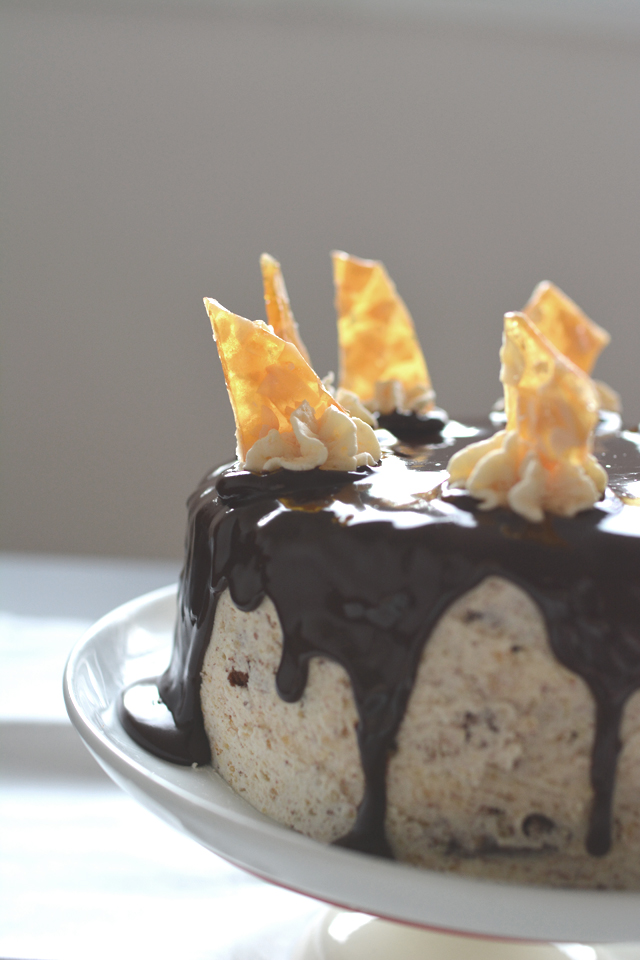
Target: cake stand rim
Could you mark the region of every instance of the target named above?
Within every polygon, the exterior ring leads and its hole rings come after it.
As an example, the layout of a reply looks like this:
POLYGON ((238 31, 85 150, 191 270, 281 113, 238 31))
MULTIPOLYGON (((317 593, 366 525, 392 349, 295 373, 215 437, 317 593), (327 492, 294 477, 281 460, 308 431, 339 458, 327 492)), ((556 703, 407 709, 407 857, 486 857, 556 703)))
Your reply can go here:
POLYGON ((268 881, 334 905, 425 928, 479 936, 521 940, 605 942, 640 939, 640 891, 603 891, 522 885, 460 876, 380 859, 314 841, 266 817, 237 795, 211 768, 180 767, 157 758, 133 742, 120 725, 114 706, 122 685, 151 674, 144 670, 152 657, 169 653, 174 622, 177 588, 175 584, 135 598, 98 620, 84 635, 70 653, 64 672, 63 691, 69 716, 88 749, 115 782, 161 818, 223 858, 268 881), (141 632, 149 640, 149 647, 133 654, 131 640, 141 632), (125 678, 125 670, 133 666, 133 674, 125 678))

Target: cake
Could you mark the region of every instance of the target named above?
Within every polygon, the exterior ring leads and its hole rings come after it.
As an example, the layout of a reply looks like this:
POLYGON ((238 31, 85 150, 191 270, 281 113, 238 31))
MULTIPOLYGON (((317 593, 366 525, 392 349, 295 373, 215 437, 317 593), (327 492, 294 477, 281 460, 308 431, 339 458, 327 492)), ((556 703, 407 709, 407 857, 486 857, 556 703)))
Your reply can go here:
POLYGON ((570 311, 561 328, 606 343, 606 335, 548 284, 520 314, 506 315, 503 357, 506 412, 461 424, 437 410, 427 370, 416 363, 411 319, 380 264, 336 256, 338 319, 368 312, 409 330, 394 358, 407 351, 414 378, 375 376, 380 389, 343 376, 336 392, 318 379, 293 339, 293 318, 278 264, 263 259, 269 326, 237 318, 213 301, 207 301, 238 426, 238 460, 207 475, 191 497, 174 647, 168 672, 124 692, 119 711, 125 727, 138 742, 173 762, 211 764, 236 791, 273 819, 318 840, 431 868, 512 881, 579 887, 640 888, 640 514, 635 493, 640 477, 640 434, 621 429, 617 415, 598 416, 598 404, 608 392, 589 379, 597 348, 580 364, 567 343, 563 354, 531 313, 550 298, 570 311), (289 322, 289 336, 277 337, 278 317, 289 322), (386 429, 365 422, 366 409, 376 422, 388 415, 386 429))

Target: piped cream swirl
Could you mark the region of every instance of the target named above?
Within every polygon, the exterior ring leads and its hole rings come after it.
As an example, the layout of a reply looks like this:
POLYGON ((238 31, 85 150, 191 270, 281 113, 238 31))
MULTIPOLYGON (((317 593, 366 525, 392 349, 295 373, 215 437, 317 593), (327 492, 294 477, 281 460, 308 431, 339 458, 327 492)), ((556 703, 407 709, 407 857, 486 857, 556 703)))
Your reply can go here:
POLYGON ((606 472, 592 454, 593 434, 598 418, 598 394, 591 378, 559 352, 523 314, 506 314, 500 374, 505 394, 506 428, 487 440, 472 444, 453 456, 449 462, 450 486, 465 489, 481 502, 480 509, 488 510, 500 506, 507 506, 532 522, 541 522, 545 511, 568 517, 591 507, 602 497, 607 481, 606 472))
POLYGON ((281 468, 296 471, 318 468, 326 470, 351 471, 365 465, 372 466, 380 459, 380 447, 373 429, 361 420, 351 416, 334 406, 328 407, 318 419, 310 405, 305 401, 290 415, 291 430, 284 433, 272 428, 264 437, 257 440, 247 452, 244 467, 253 472, 269 472, 281 468))

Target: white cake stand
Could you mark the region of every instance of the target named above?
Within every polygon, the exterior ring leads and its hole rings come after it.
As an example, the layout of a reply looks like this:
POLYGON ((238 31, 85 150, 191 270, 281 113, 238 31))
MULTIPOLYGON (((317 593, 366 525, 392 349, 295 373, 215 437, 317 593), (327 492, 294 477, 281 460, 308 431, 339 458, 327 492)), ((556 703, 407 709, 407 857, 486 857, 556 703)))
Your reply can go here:
POLYGON ((161 673, 168 664, 176 606, 176 588, 172 587, 146 595, 117 609, 94 625, 72 652, 65 671, 64 690, 68 713, 91 752, 116 783, 164 820, 219 855, 259 877, 342 908, 329 910, 301 942, 295 960, 411 960, 418 957, 433 960, 553 960, 606 960, 640 958, 640 909, 640 893, 628 892, 563 890, 495 883, 419 869, 315 842, 278 824, 256 811, 209 768, 180 767, 156 758, 134 743, 121 727, 114 709, 121 689, 134 681, 161 673))

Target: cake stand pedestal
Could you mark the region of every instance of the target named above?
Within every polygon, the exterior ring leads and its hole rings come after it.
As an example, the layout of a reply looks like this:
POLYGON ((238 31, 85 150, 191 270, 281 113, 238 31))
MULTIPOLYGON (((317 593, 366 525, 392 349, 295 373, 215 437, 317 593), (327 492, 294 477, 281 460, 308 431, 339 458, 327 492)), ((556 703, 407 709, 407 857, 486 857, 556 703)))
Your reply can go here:
POLYGON ((300 940, 294 960, 540 960, 640 960, 640 892, 557 889, 492 882, 421 869, 318 843, 272 821, 241 799, 212 769, 175 766, 148 753, 130 739, 117 719, 116 705, 122 689, 135 681, 160 674, 169 662, 176 605, 176 588, 172 587, 144 596, 117 609, 94 625, 72 652, 65 671, 64 694, 70 717, 92 754, 117 784, 166 822, 234 864, 266 880, 341 908, 328 910, 300 940))
MULTIPOLYGON (((458 935, 427 930, 383 920, 364 914, 331 908, 309 927, 293 954, 291 960, 601 960, 614 960, 618 955, 611 952, 609 946, 602 955, 597 948, 581 944, 522 943, 458 935)), ((640 957, 640 945, 636 956, 640 957)))
POLYGON ((605 944, 522 942, 465 936, 453 933, 430 930, 384 920, 362 913, 330 908, 310 925, 291 956, 291 960, 640 960, 640 943, 611 943, 605 944))

